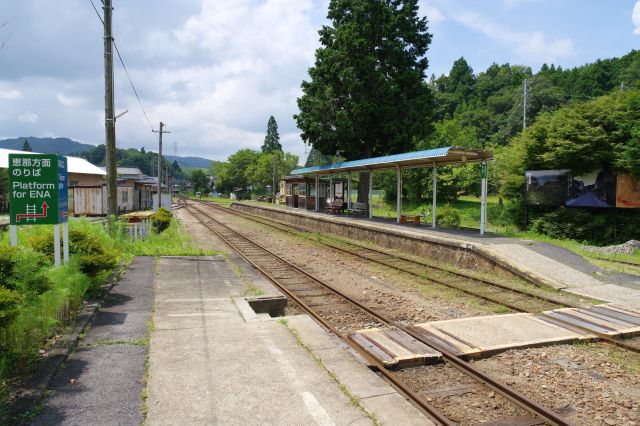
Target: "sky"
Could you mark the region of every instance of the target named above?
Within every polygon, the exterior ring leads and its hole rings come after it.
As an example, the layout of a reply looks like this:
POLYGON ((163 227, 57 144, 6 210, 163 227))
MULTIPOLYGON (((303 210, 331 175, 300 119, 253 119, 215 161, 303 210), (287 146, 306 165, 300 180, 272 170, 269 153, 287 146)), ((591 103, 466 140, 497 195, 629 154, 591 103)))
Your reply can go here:
MULTIPOLYGON (((171 133, 164 136, 164 153, 222 160, 242 148, 261 149, 270 115, 276 117, 284 150, 300 155, 302 163, 308 151, 292 116, 297 112, 297 99, 301 94, 300 83, 308 77, 307 69, 313 65, 319 28, 326 24, 327 0, 114 0, 113 24, 115 40, 146 112, 141 107, 118 60, 114 63, 116 112, 130 111, 117 121, 117 147, 157 150, 157 134, 151 132, 163 121, 171 133)), ((104 66, 102 25, 89 0, 1 0, 0 13, 0 139, 23 136, 64 137, 96 145, 104 142, 104 66)), ((433 38, 427 56, 429 63, 428 75, 447 74, 454 61, 463 55, 477 74, 495 62, 528 65, 536 72, 543 63, 553 63, 567 69, 603 58, 617 57, 640 47, 640 0, 420 0, 420 14, 427 17, 433 38)), ((100 0, 93 0, 98 10, 102 13, 100 0)))

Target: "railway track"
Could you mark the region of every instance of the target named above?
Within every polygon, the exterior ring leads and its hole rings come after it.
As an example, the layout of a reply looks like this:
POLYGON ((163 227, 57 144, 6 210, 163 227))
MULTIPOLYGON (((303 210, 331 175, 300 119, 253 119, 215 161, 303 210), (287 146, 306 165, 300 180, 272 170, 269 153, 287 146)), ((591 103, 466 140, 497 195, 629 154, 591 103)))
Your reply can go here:
POLYGON ((444 267, 428 261, 418 260, 399 254, 391 253, 352 242, 332 237, 333 242, 325 240, 318 240, 312 231, 303 227, 296 226, 271 219, 267 219, 232 209, 223 207, 211 202, 199 202, 213 208, 236 215, 287 233, 312 240, 343 253, 387 267, 419 278, 428 282, 441 285, 461 291, 467 294, 508 308, 517 312, 539 312, 564 307, 580 307, 576 304, 559 300, 547 295, 535 294, 498 281, 479 277, 463 272, 444 267))
MULTIPOLYGON (((583 307, 580 305, 521 290, 504 283, 489 279, 476 277, 460 271, 456 271, 433 263, 414 259, 398 254, 376 249, 352 242, 335 238, 342 246, 331 242, 317 240, 313 231, 302 227, 293 225, 224 207, 212 202, 202 201, 197 202, 227 213, 232 214, 299 237, 309 239, 339 251, 419 278, 426 281, 456 289, 472 296, 507 307, 518 312, 535 313, 565 307, 583 307), (452 280, 451 276, 458 277, 458 280, 452 280), (436 271, 436 275, 428 270, 436 271), (512 295, 506 299, 504 295, 512 295)), ((595 331, 579 324, 566 322, 556 319, 559 325, 579 333, 584 332, 596 335, 601 341, 635 353, 640 353, 640 345, 634 345, 595 331)))
MULTIPOLYGON (((411 389, 393 372, 388 370, 378 361, 362 350, 345 336, 347 331, 364 326, 394 326, 416 339, 441 352, 447 363, 470 378, 487 387, 526 412, 530 425, 539 424, 568 425, 569 423, 554 411, 531 400, 519 392, 487 375, 445 348, 432 341, 426 342, 423 337, 413 332, 402 324, 384 316, 379 312, 354 299, 282 258, 246 236, 224 224, 199 207, 186 204, 186 210, 220 238, 305 311, 328 329, 344 339, 356 350, 388 380, 437 421, 445 425, 457 424, 444 414, 442 410, 411 389), (349 318, 349 324, 344 324, 345 318, 349 318)), ((501 424, 509 424, 510 419, 501 418, 501 424)), ((522 420, 523 415, 512 418, 522 420)))

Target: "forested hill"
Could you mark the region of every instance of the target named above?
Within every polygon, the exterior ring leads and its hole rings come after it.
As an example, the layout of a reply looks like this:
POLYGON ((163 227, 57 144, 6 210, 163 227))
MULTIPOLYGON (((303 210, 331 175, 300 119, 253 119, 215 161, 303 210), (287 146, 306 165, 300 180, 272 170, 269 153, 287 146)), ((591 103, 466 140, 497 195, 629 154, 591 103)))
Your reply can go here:
MULTIPOLYGON (((25 146, 25 140, 33 152, 48 153, 62 155, 72 155, 84 157, 94 164, 99 165, 104 165, 105 159, 105 152, 103 144, 97 146, 79 142, 73 140, 68 138, 41 138, 30 136, 0 140, 0 148, 22 150, 25 146)), ((118 166, 138 166, 146 173, 151 173, 157 165, 157 156, 150 151, 146 157, 143 149, 140 151, 133 149, 118 149, 118 166)), ((211 165, 211 160, 200 157, 186 157, 167 155, 165 156, 166 162, 173 163, 175 160, 181 168, 204 168, 208 169, 211 165)))
POLYGON ((504 146, 509 142, 510 138, 522 130, 524 94, 524 81, 527 80, 527 125, 532 125, 539 113, 556 110, 565 105, 589 100, 616 90, 640 89, 640 51, 635 50, 619 58, 605 59, 575 68, 564 70, 560 67, 545 65, 534 75, 530 67, 506 64, 493 64, 486 70, 476 74, 463 57, 455 61, 448 75, 432 76, 430 83, 434 94, 434 121, 454 120, 453 127, 472 127, 474 131, 466 145, 475 146, 491 145, 504 146))
POLYGON ((0 140, 0 148, 22 150, 27 140, 32 151, 36 152, 49 153, 63 155, 68 155, 75 152, 81 152, 95 147, 93 145, 81 143, 68 138, 42 138, 30 136, 28 137, 22 137, 0 140))

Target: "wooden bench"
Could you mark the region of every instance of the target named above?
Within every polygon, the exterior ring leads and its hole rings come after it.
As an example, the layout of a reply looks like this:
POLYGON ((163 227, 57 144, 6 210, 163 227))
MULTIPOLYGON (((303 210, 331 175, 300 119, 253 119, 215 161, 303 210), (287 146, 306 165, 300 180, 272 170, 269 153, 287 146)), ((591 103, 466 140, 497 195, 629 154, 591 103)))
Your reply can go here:
POLYGON ((400 217, 400 223, 403 224, 412 222, 412 223, 416 225, 420 225, 420 220, 421 216, 419 215, 413 215, 401 214, 400 217))
POLYGON ((328 213, 335 214, 339 214, 342 210, 344 203, 345 202, 341 199, 338 199, 334 200, 325 207, 326 212, 328 213))
POLYGON ((349 215, 360 216, 365 216, 367 212, 369 206, 365 203, 356 203, 358 202, 351 204, 351 208, 348 209, 348 213, 349 215))

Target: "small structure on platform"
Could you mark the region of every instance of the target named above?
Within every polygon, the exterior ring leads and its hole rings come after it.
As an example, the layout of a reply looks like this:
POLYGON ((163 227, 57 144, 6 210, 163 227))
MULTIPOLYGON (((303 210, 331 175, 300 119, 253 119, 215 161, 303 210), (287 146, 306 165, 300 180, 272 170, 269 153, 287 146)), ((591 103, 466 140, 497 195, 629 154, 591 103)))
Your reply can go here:
POLYGON ((138 212, 134 212, 125 214, 120 216, 126 227, 128 234, 135 239, 145 239, 151 230, 151 216, 156 212, 150 211, 142 211, 138 212))
MULTIPOLYGON (((316 188, 321 188, 321 181, 329 180, 330 193, 328 198, 330 203, 337 197, 337 188, 332 184, 335 179, 342 180, 341 176, 347 175, 346 184, 346 194, 351 194, 351 172, 369 172, 369 186, 367 213, 369 218, 373 217, 372 213, 373 205, 372 172, 376 170, 397 170, 397 222, 416 221, 416 216, 402 215, 402 170, 416 168, 433 168, 432 227, 436 228, 437 220, 436 204, 437 200, 437 166, 478 163, 482 163, 481 175, 482 183, 480 234, 484 234, 486 226, 486 202, 488 187, 488 161, 493 159, 492 153, 487 150, 458 147, 441 148, 337 163, 326 165, 296 169, 291 172, 300 181, 306 182, 313 179, 316 188)), ((314 211, 321 211, 325 208, 320 204, 320 197, 314 197, 314 211)), ((352 209, 351 197, 347 195, 346 199, 348 211, 352 209)))

